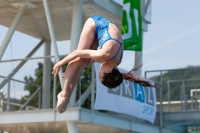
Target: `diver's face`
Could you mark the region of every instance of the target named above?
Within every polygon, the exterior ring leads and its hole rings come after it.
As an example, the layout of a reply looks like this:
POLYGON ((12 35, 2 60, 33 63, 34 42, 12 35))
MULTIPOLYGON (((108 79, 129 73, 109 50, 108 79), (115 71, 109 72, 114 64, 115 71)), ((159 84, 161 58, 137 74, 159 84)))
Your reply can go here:
POLYGON ((101 82, 102 80, 102 79, 105 73, 110 73, 112 71, 113 67, 107 63, 102 63, 104 64, 101 64, 99 72, 99 78, 101 82))

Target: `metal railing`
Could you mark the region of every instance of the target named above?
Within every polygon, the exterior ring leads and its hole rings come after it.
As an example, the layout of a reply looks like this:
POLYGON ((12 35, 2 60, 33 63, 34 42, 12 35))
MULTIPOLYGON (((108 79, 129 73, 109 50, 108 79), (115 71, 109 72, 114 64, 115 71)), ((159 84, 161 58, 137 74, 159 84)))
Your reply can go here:
POLYGON ((200 87, 200 78, 194 78, 186 79, 184 76, 181 80, 181 78, 177 79, 175 76, 177 75, 168 75, 167 78, 168 78, 167 80, 165 74, 169 74, 169 72, 174 71, 179 71, 181 74, 181 71, 186 71, 190 72, 192 70, 197 69, 200 73, 200 68, 187 68, 185 69, 176 69, 162 70, 146 71, 145 73, 145 77, 155 81, 156 82, 162 86, 161 89, 163 90, 160 90, 156 97, 160 101, 158 102, 157 103, 158 107, 163 107, 163 108, 159 110, 167 111, 190 110, 199 109, 200 96, 199 98, 198 96, 198 92, 199 92, 198 88, 200 87), (190 92, 191 90, 193 94, 194 92, 194 95, 190 94, 190 92), (174 94, 176 94, 176 97, 174 97, 174 94), (154 79, 151 78, 155 77, 154 78, 154 79))
MULTIPOLYGON (((28 81, 23 81, 12 78, 8 80, 8 81, 0 90, 2 91, 2 95, 5 95, 1 97, 0 98, 1 103, 0 106, 0 112, 5 111, 27 110, 43 109, 42 108, 42 87, 43 86, 32 83, 26 82, 28 81), (32 95, 27 94, 30 92, 32 95)), ((54 62, 54 56, 44 56, 46 57, 38 57, 21 59, 9 60, 0 61, 0 67, 4 68, 3 73, 1 74, 7 75, 8 73, 12 73, 12 68, 17 66, 20 62, 21 61, 28 60, 21 70, 16 73, 21 76, 15 76, 20 78, 25 77, 37 69, 37 67, 33 68, 30 67, 34 66, 31 64, 38 64, 38 62, 43 62, 43 58, 52 58, 52 62, 54 62), (9 66, 7 70, 5 66, 9 66), (29 70, 29 73, 27 73, 27 70, 29 70)), ((91 108, 93 111, 94 107, 94 79, 95 81, 94 74, 93 66, 91 69, 91 80, 92 82, 87 89, 83 92, 82 87, 82 81, 81 76, 77 84, 77 102, 75 103, 75 107, 81 107, 88 98, 90 95, 91 97, 91 108)), ((53 77, 53 85, 49 88, 53 88, 51 93, 52 99, 51 103, 53 104, 51 108, 55 109, 56 108, 56 104, 58 84, 57 77, 53 77)), ((0 76, 0 85, 3 81, 7 80, 7 76, 0 76)))
POLYGON ((0 63, 1 74, 0 79, 0 88, 2 92, 5 95, 4 98, 1 98, 2 107, 1 108, 2 111, 13 111, 26 109, 27 110, 39 109, 43 106, 41 105, 42 93, 42 86, 37 84, 32 83, 32 81, 30 81, 34 79, 34 73, 38 66, 38 62, 43 62, 45 58, 54 58, 54 56, 44 56, 44 57, 24 58, 20 59, 6 60, 1 60, 0 63), (19 67, 19 64, 26 61, 26 65, 25 63, 24 65, 19 67), (13 77, 11 78, 9 76, 13 74, 11 73, 15 73, 13 77), (23 81, 22 80, 26 78, 26 79, 27 80, 23 81), (29 95, 30 93, 34 95, 29 95), (6 75, 7 76, 2 76, 2 75, 6 75))
POLYGON ((193 83, 189 81, 200 81, 200 79, 199 78, 191 79, 175 79, 174 75, 171 75, 171 78, 168 74, 167 80, 165 74, 166 74, 171 71, 179 71, 183 70, 185 71, 189 71, 193 69, 197 69, 200 70, 200 68, 189 68, 187 69, 178 69, 162 70, 146 71, 145 74, 145 78, 147 78, 153 80, 156 84, 157 85, 156 90, 159 90, 157 94, 156 92, 157 101, 158 99, 157 106, 159 113, 159 121, 161 129, 163 126, 163 111, 179 111, 177 110, 199 109, 198 107, 200 99, 197 95, 199 84, 193 83), (179 92, 180 97, 178 96, 171 98, 171 97, 175 90, 178 90, 179 92), (173 81, 173 83, 177 82, 181 82, 183 84, 175 85, 177 86, 171 85, 170 87, 170 85, 173 81), (189 90, 190 91, 193 91, 191 92, 196 94, 194 95, 187 95, 189 90), (177 108, 177 104, 178 104, 180 108, 177 108), (188 90, 186 93, 186 88, 188 88, 188 90), (173 90, 173 92, 171 91, 169 90, 173 90), (190 105, 190 106, 187 105, 191 104, 190 105), (177 87, 178 85, 178 89, 177 87))
POLYGON ((191 82, 194 81, 199 81, 200 83, 200 78, 196 78, 198 79, 190 79, 174 80, 170 80, 167 82, 168 92, 168 111, 171 111, 171 106, 172 104, 176 104, 176 105, 178 104, 180 108, 178 109, 183 110, 196 110, 200 108, 196 105, 199 104, 200 100, 197 95, 197 92, 200 91, 198 88, 199 86, 200 88, 200 85, 198 84, 192 84, 191 86, 191 82), (172 101, 170 100, 170 96, 171 86, 169 86, 173 83, 180 83, 180 89, 179 87, 180 91, 180 100, 176 101, 172 101), (188 89, 189 89, 189 93, 185 91, 188 89), (193 91, 195 94, 195 96, 193 96, 193 91))
MULTIPOLYGON (((31 109, 29 110, 37 109, 41 108, 41 105, 39 101, 40 97, 38 97, 38 92, 41 91, 41 86, 37 85, 38 84, 30 83, 14 79, 12 79, 8 82, 7 87, 7 88, 4 87, 4 90, 7 90, 7 92, 3 92, 3 89, 1 89, 1 95, 3 95, 4 96, 0 98, 1 102, 1 112, 6 111, 13 111, 27 109, 25 110, 31 109), (26 97, 28 96, 28 93, 24 93, 27 91, 23 90, 27 88, 25 87, 28 86, 33 89, 34 93, 30 97, 26 97), (19 93, 23 93, 21 97, 18 95, 20 95, 19 93), (13 88, 14 85, 14 90, 13 88), (19 90, 20 92, 18 93, 19 90)), ((1 79, 5 79, 7 77, 3 76, 0 76, 1 79)))

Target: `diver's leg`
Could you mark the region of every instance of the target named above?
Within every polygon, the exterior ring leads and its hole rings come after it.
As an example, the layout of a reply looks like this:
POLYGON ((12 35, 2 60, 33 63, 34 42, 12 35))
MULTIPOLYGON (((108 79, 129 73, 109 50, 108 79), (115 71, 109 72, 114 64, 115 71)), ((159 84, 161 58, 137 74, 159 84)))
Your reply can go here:
MULTIPOLYGON (((82 71, 91 61, 91 59, 81 59, 83 60, 81 65, 79 65, 79 66, 74 77, 74 80, 73 80, 71 85, 70 88, 74 88, 74 87, 76 84, 82 71)), ((99 39, 95 38, 90 49, 94 50, 97 49, 98 41, 98 40, 99 39)))
POLYGON ((73 79, 73 81, 70 86, 67 90, 67 94, 66 97, 64 97, 62 96, 62 92, 59 93, 58 96, 57 96, 60 101, 58 101, 57 108, 58 112, 61 113, 65 111, 70 100, 70 98, 74 89, 75 86, 84 68, 89 64, 90 60, 91 59, 87 59, 83 61, 76 71, 76 73, 73 79))
POLYGON ((68 103, 69 101, 68 102, 68 97, 70 97, 71 93, 70 95, 71 90, 70 86, 74 79, 74 77, 76 74, 78 67, 79 69, 80 64, 82 64, 83 60, 84 59, 82 59, 78 57, 79 58, 77 58, 70 62, 66 68, 64 76, 64 84, 63 89, 57 96, 58 100, 57 104, 57 108, 56 106, 58 112, 61 113, 65 111, 68 103))
MULTIPOLYGON (((89 64, 91 59, 86 59, 76 58, 74 61, 70 62, 66 69, 65 74, 64 72, 63 76, 65 80, 64 89, 66 89, 62 91, 58 94, 57 99, 58 97, 57 109, 59 113, 61 113, 65 111, 67 107, 67 105, 70 99, 71 95, 78 80, 83 69, 89 64), (74 80, 69 82, 69 78, 74 80), (72 71, 70 70, 74 69, 77 71, 72 71), (69 77, 70 75, 74 77, 72 78, 71 76, 71 78, 69 77), (74 72, 72 75, 71 72, 74 72), (68 83, 69 85, 69 86, 67 85, 68 83), (68 88, 65 87, 68 86, 68 88), (65 95, 64 93, 65 90, 65 95)), ((92 44, 91 49, 97 49, 98 40, 99 39, 95 38, 92 44)))
POLYGON ((92 18, 88 18, 90 19, 87 19, 84 25, 82 32, 80 36, 78 47, 77 49, 79 50, 86 49, 90 49, 94 43, 93 42, 95 37, 95 33, 96 27, 94 20, 92 18))
MULTIPOLYGON (((95 39, 95 29, 96 29, 94 20, 90 18, 86 21, 81 34, 79 44, 77 49, 79 50, 88 49, 97 49, 98 41, 96 37, 95 39)), ((75 74, 77 69, 81 64, 83 60, 84 59, 77 58, 79 59, 75 59, 75 61, 71 61, 68 65, 66 70, 65 71, 65 80, 63 89, 64 93, 71 84, 73 80, 73 78, 75 74)), ((65 95, 67 94, 62 94, 65 95)))

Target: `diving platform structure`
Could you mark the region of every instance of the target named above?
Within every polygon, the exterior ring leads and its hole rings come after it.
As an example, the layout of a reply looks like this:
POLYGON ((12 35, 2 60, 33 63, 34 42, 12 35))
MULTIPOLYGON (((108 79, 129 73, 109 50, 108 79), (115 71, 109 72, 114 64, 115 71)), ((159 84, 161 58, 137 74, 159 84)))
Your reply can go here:
MULTIPOLYGON (((59 114, 55 109, 55 90, 54 93, 53 109, 50 108, 50 77, 51 72, 50 67, 50 58, 44 58, 43 61, 44 65, 43 74, 43 82, 42 86, 37 86, 38 88, 33 95, 33 98, 38 92, 42 91, 42 95, 40 101, 43 101, 39 108, 28 110, 23 110, 31 99, 28 99, 26 103, 20 107, 18 111, 6 111, 2 109, 0 111, 0 131, 4 133, 55 133, 86 133, 90 132, 101 133, 105 132, 110 133, 186 133, 187 129, 187 126, 199 126, 199 111, 171 112, 163 112, 161 105, 158 111, 156 119, 154 124, 125 115, 114 113, 107 113, 94 110, 94 101, 95 87, 94 72, 92 76, 93 78, 91 85, 82 95, 78 101, 76 101, 75 94, 73 94, 66 112, 59 114), (77 106, 81 101, 81 105, 89 95, 92 95, 91 109, 87 109, 77 106)), ((111 0, 32 0, 0 0, 0 24, 9 28, 9 29, 0 47, 0 63, 3 62, 2 58, 10 40, 16 30, 41 40, 36 46, 24 59, 30 59, 33 54, 39 49, 42 44, 44 44, 44 57, 51 57, 51 44, 53 45, 54 57, 57 63, 60 60, 57 45, 57 41, 67 40, 71 40, 70 51, 75 50, 77 46, 82 27, 86 19, 93 15, 101 15, 108 18, 120 28, 121 28, 122 6, 115 1, 111 0)), ((22 60, 11 73, 5 76, 0 84, 0 90, 11 81, 23 82, 12 78, 27 61, 28 60, 22 60)), ((151 0, 141 0, 141 4, 143 20, 143 31, 147 31, 147 27, 150 22, 148 22, 144 19, 147 9, 151 2, 151 0)), ((59 71, 59 78, 61 85, 63 85, 63 81, 61 77, 63 71, 59 71)), ((5 101, 2 100, 4 96, 1 91, 1 106, 3 106, 5 101)), ((8 99, 7 105, 12 104, 8 99)))

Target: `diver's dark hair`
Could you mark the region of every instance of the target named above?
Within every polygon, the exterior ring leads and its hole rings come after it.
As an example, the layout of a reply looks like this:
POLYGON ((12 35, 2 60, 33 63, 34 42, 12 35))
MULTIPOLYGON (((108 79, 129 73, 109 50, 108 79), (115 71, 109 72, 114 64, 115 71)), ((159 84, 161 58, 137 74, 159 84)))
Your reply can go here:
POLYGON ((102 82, 102 84, 111 89, 112 88, 114 88, 118 86, 122 83, 123 79, 124 79, 137 83, 141 84, 143 86, 154 86, 155 88, 155 85, 150 83, 150 82, 144 79, 134 76, 131 72, 137 70, 140 66, 136 68, 133 68, 130 72, 126 73, 120 73, 118 69, 114 68, 113 69, 111 72, 112 73, 104 73, 104 75, 101 82, 102 82))
POLYGON ((114 68, 113 69, 110 73, 104 73, 104 75, 101 82, 102 82, 102 84, 109 88, 114 88, 118 86, 122 83, 123 79, 123 75, 120 73, 118 69, 114 68))

